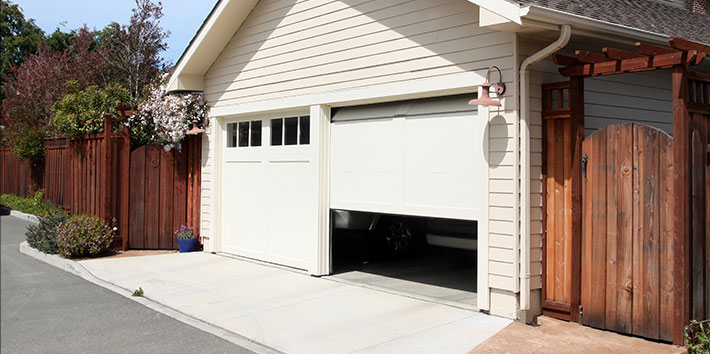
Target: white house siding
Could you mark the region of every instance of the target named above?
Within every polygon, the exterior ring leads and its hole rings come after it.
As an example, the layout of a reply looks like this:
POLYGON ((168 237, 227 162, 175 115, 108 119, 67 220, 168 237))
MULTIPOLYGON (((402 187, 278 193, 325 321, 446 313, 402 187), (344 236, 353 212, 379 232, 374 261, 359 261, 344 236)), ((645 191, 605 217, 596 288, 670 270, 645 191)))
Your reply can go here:
MULTIPOLYGON (((285 3, 279 1, 261 0, 205 75, 205 95, 210 106, 220 107, 295 96, 335 91, 474 71, 483 74, 489 66, 496 65, 501 69, 507 88, 502 109, 490 111, 489 140, 490 185, 489 202, 489 282, 492 289, 490 304, 491 313, 515 318, 519 268, 515 188, 516 145, 515 140, 518 125, 516 116, 517 96, 514 53, 515 34, 478 28, 478 7, 465 0, 372 0, 310 0, 285 3)), ((215 215, 212 208, 211 192, 215 148, 206 139, 204 143, 203 182, 203 197, 202 232, 207 241, 205 249, 209 251, 217 248, 211 240, 215 215)), ((491 80, 499 80, 496 71, 491 80)))
MULTIPOLYGON (((585 136, 598 129, 616 123, 634 121, 657 127, 672 134, 672 106, 671 73, 669 69, 656 71, 588 78, 585 79, 585 136)), ((569 80, 559 74, 558 68, 549 57, 531 67, 529 93, 530 91, 531 167, 531 190, 530 194, 531 208, 530 212, 531 218, 531 286, 534 292, 533 296, 540 296, 542 285, 542 191, 542 94, 541 85, 569 80)), ((546 46, 553 41, 542 41, 521 35, 518 40, 520 61, 546 46)), ((571 57, 576 48, 600 52, 602 46, 577 40, 570 43, 563 52, 571 57)))

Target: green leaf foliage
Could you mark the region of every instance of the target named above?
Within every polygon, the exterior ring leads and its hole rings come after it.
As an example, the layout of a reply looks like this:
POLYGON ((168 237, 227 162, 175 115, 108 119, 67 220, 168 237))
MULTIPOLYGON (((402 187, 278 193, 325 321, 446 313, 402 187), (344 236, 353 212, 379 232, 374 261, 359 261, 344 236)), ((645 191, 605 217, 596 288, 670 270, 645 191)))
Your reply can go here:
POLYGON ((11 147, 14 153, 20 158, 35 159, 39 159, 43 157, 45 152, 44 149, 44 139, 47 135, 47 131, 38 129, 28 129, 20 133, 14 134, 14 138, 12 141, 11 147))
POLYGON ((40 190, 30 197, 22 197, 12 194, 4 194, 0 195, 0 205, 2 205, 13 210, 17 210, 22 212, 39 216, 46 216, 63 212, 62 208, 44 200, 44 190, 40 190))
POLYGON ((69 138, 73 138, 79 135, 99 133, 103 131, 104 118, 104 114, 114 114, 116 111, 116 106, 120 104, 124 104, 130 100, 130 94, 127 90, 116 84, 110 85, 103 90, 99 89, 96 85, 92 85, 83 90, 79 90, 76 81, 68 81, 67 86, 69 92, 53 105, 53 110, 55 115, 51 122, 52 126, 57 129, 59 133, 69 138))
POLYGON ((0 83, 5 83, 9 74, 8 69, 12 66, 18 65, 24 61, 28 55, 37 51, 37 45, 43 40, 44 32, 35 24, 33 19, 26 19, 18 5, 6 0, 0 0, 0 83))
POLYGON ((29 225, 26 234, 26 240, 30 246, 42 252, 49 254, 54 254, 58 253, 57 238, 57 227, 68 218, 67 214, 60 212, 43 217, 39 217, 39 225, 29 225))
POLYGON ((688 325, 685 337, 686 344, 686 348, 690 354, 705 354, 710 353, 710 328, 707 323, 704 324, 693 319, 689 325, 688 325))

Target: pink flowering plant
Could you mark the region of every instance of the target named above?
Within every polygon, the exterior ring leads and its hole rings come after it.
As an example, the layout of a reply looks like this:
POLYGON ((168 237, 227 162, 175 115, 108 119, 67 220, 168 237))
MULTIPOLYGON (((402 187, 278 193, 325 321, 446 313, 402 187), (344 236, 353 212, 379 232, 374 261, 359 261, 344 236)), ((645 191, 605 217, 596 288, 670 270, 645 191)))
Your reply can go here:
POLYGON ((138 109, 134 115, 129 118, 128 123, 134 132, 144 136, 145 143, 158 143, 164 145, 166 151, 178 146, 190 128, 192 121, 205 122, 208 108, 201 93, 169 94, 166 89, 165 80, 167 76, 163 75, 160 83, 155 83, 151 86, 149 94, 145 101, 138 105, 138 109))
POLYGON ((62 257, 71 258, 90 256, 96 256, 108 250, 113 239, 113 235, 111 229, 101 218, 84 214, 80 214, 71 217, 57 227, 57 242, 58 252, 62 257))
POLYGON ((175 232, 176 237, 179 239, 190 239, 195 237, 194 232, 194 228, 192 227, 188 227, 185 225, 181 225, 175 232))

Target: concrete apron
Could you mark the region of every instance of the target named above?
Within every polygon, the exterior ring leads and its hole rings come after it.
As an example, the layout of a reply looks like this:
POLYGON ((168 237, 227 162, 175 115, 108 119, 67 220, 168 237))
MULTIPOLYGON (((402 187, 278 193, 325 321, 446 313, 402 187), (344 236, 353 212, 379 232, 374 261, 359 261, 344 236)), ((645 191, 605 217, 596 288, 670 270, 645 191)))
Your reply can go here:
POLYGON ((281 268, 213 254, 190 253, 124 258, 84 260, 77 262, 98 278, 130 291, 142 287, 145 297, 187 315, 286 353, 399 353, 467 353, 510 324, 510 320, 462 309, 303 274, 281 268))

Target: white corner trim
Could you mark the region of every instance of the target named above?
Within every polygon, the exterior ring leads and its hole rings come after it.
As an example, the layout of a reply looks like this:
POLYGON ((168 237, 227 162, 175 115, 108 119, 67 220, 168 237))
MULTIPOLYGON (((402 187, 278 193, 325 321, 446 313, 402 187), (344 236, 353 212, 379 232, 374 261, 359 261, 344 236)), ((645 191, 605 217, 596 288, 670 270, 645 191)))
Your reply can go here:
POLYGON ((220 117, 289 110, 317 105, 343 106, 364 104, 429 97, 435 96, 473 92, 475 88, 485 81, 483 69, 479 72, 467 72, 442 76, 361 87, 350 89, 302 95, 279 98, 233 105, 221 106, 211 108, 209 113, 210 117, 220 117))
POLYGON ((519 5, 515 2, 510 1, 506 0, 468 0, 468 1, 477 5, 482 8, 483 8, 515 23, 522 25, 521 16, 521 9, 519 5))
POLYGON ((315 138, 313 142, 318 147, 315 151, 316 155, 314 159, 317 163, 317 177, 315 181, 318 185, 317 189, 318 193, 318 235, 316 265, 311 273, 315 275, 327 275, 331 273, 331 239, 329 194, 330 186, 329 164, 330 160, 330 106, 324 105, 315 105, 310 107, 311 126, 318 129, 317 133, 312 135, 315 138))
MULTIPOLYGON (((477 306, 479 310, 490 311, 489 264, 489 202, 490 166, 486 167, 487 181, 481 187, 486 198, 480 198, 479 203, 479 208, 481 212, 478 222, 478 240, 477 263, 477 306)), ((478 112, 477 123, 483 126, 477 128, 486 133, 483 138, 484 143, 481 153, 485 155, 483 160, 488 165, 489 157, 489 131, 488 127, 489 123, 489 109, 485 106, 478 106, 478 112)), ((478 87, 478 97, 481 97, 482 92, 482 87, 478 87)))

